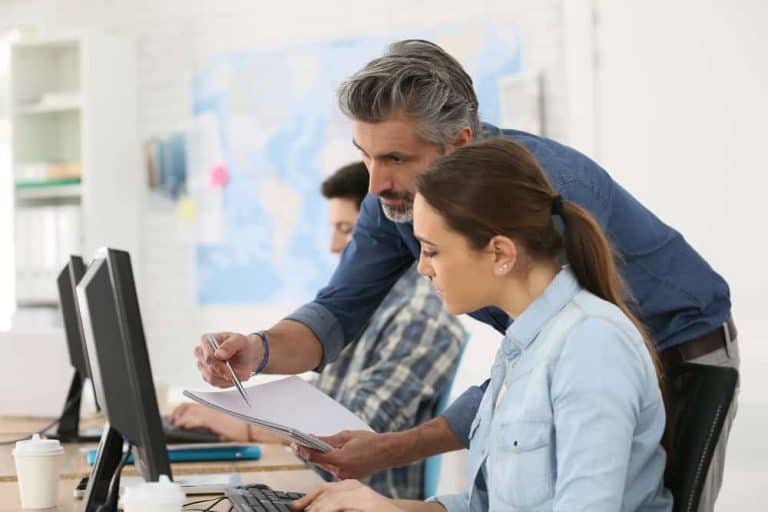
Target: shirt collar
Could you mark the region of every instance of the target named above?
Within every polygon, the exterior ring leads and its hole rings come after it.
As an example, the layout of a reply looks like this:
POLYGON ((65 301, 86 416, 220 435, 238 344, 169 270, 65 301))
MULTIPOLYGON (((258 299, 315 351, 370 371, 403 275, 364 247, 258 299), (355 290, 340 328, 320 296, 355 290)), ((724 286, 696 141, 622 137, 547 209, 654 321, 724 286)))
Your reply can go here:
POLYGON ((535 299, 510 325, 507 329, 503 343, 505 352, 508 356, 512 351, 516 352, 526 349, 546 324, 569 303, 581 288, 570 266, 566 265, 562 267, 560 271, 540 296, 535 299))
POLYGON ((481 125, 481 132, 478 138, 482 140, 483 139, 494 137, 498 137, 502 135, 501 129, 489 123, 484 123, 484 121, 481 125))

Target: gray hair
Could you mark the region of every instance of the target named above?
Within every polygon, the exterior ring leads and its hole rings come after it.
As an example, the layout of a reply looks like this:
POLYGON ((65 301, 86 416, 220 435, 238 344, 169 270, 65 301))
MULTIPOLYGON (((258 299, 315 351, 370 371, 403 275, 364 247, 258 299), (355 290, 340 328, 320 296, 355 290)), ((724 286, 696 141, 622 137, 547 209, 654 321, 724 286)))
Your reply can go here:
POLYGON ((381 122, 395 115, 402 114, 418 120, 418 134, 424 141, 442 146, 451 142, 462 128, 469 126, 475 138, 480 132, 478 102, 471 79, 459 62, 436 44, 422 40, 404 40, 392 44, 385 55, 370 62, 361 70, 342 82, 338 90, 339 107, 345 115, 353 119, 366 122, 381 122))

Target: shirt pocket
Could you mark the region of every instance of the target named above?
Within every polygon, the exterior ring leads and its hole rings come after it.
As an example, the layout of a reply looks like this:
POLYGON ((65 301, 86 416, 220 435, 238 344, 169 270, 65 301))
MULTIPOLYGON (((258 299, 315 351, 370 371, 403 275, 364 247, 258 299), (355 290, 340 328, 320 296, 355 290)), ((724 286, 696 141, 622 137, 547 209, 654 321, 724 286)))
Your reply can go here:
POLYGON ((552 446, 553 424, 550 419, 541 421, 507 421, 500 424, 498 441, 496 445, 498 451, 494 465, 490 469, 493 486, 492 492, 498 497, 500 502, 521 509, 537 505, 553 498, 555 473, 552 446))

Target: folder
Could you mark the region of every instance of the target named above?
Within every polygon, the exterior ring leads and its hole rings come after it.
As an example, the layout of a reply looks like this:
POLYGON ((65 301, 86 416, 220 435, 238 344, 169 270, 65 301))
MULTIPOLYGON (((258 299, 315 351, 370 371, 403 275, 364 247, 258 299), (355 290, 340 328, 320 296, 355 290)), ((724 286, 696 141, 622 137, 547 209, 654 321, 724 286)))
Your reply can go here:
MULTIPOLYGON (((204 444, 202 445, 192 446, 186 445, 182 447, 173 446, 168 448, 168 455, 170 463, 189 462, 220 461, 252 460, 256 460, 260 459, 261 453, 260 447, 256 445, 236 445, 204 444)), ((89 465, 93 465, 96 459, 97 449, 91 449, 86 451, 86 460, 89 465)), ((127 464, 133 464, 133 455, 128 455, 127 464)))

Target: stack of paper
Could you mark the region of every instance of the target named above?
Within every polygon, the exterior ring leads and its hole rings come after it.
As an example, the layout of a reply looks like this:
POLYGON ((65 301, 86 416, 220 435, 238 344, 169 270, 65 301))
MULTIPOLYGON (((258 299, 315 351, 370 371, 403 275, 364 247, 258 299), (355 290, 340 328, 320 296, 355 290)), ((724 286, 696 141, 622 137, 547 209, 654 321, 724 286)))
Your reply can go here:
POLYGON ((353 413, 312 385, 295 376, 291 376, 280 380, 259 385, 244 387, 250 404, 246 404, 235 388, 219 391, 184 391, 184 395, 200 403, 269 430, 305 446, 322 451, 331 451, 333 447, 314 437, 332 435, 344 430, 373 430, 353 413))

